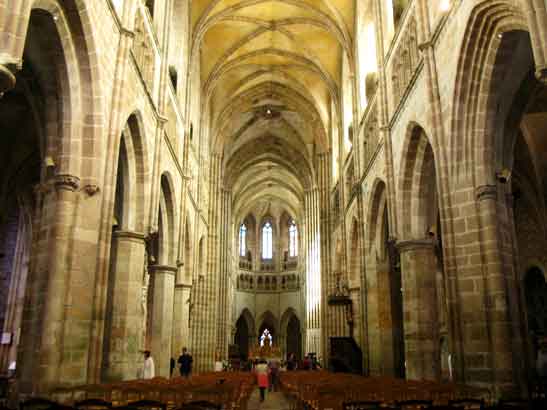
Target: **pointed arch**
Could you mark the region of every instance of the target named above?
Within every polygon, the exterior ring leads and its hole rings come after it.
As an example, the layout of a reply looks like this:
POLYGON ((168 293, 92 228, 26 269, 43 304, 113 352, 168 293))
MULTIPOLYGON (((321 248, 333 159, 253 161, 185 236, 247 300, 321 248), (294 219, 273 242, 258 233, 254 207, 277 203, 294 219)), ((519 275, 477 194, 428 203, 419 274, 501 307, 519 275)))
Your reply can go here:
POLYGON ((495 87, 502 80, 494 70, 497 57, 500 51, 504 54, 502 47, 504 33, 516 30, 527 31, 526 18, 517 1, 497 0, 478 4, 472 11, 465 32, 458 64, 451 125, 452 129, 451 152, 455 153, 451 168, 452 173, 460 178, 474 178, 477 186, 493 184, 495 176, 495 142, 493 118, 496 110, 495 101, 495 87))

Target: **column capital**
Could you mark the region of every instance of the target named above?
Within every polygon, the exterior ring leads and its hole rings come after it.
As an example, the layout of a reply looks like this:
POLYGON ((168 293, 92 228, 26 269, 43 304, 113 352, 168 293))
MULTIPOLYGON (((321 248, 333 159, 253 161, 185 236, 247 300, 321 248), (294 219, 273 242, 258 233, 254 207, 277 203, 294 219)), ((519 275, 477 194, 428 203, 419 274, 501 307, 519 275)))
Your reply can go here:
POLYGON ((479 201, 491 199, 496 200, 497 198, 497 189, 496 185, 480 185, 482 186, 478 186, 475 190, 476 198, 479 201))
POLYGON ((403 240, 397 241, 395 245, 397 249, 398 249, 400 253, 422 249, 428 249, 428 248, 432 249, 436 246, 436 242, 432 239, 425 238, 423 239, 413 239, 403 240))
POLYGON ((177 267, 165 265, 152 265, 148 267, 148 271, 151 275, 153 273, 155 274, 160 273, 167 274, 175 276, 178 270, 177 267))
POLYGON ((122 238, 134 240, 134 241, 145 242, 145 237, 144 233, 131 231, 123 230, 118 230, 113 232, 113 236, 117 238, 122 238))
POLYGON ((76 176, 68 174, 55 174, 54 184, 57 190, 65 190, 73 192, 79 190, 80 186, 80 178, 76 176))

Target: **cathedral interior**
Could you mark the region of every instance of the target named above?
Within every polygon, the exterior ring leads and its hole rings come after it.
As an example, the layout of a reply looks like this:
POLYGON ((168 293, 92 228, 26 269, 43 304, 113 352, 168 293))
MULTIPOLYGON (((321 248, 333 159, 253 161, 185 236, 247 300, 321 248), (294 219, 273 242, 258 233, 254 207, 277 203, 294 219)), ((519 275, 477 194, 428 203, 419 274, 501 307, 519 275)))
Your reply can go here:
POLYGON ((265 339, 284 356, 313 354, 325 369, 336 363, 361 374, 416 380, 452 381, 491 389, 494 395, 526 394, 532 381, 547 373, 547 1, 537 0, 0 0, 0 215, 0 374, 16 378, 20 392, 43 392, 55 387, 128 380, 137 377, 143 350, 150 350, 159 376, 169 377, 169 362, 186 346, 193 356, 195 373, 211 371, 216 360, 246 359, 265 339))

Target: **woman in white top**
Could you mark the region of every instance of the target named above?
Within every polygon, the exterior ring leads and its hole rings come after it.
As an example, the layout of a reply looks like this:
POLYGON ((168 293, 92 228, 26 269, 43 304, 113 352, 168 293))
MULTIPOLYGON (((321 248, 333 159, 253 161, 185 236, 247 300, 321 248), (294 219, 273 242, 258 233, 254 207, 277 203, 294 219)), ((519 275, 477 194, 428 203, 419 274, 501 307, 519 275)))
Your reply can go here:
POLYGON ((155 368, 153 359, 151 356, 150 351, 146 350, 145 352, 144 350, 144 358, 143 375, 143 379, 151 379, 155 377, 155 368))

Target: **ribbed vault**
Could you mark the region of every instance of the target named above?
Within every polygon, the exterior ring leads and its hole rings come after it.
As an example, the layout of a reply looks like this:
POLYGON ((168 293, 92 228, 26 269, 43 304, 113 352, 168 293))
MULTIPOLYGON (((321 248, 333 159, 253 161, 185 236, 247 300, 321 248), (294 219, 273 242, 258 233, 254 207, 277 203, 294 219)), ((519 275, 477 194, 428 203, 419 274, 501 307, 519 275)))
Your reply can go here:
POLYGON ((193 33, 192 56, 195 66, 199 66, 202 83, 202 112, 208 115, 210 146, 224 157, 224 186, 232 189, 234 217, 241 221, 258 202, 277 203, 296 217, 302 216, 305 191, 316 185, 315 154, 330 151, 329 135, 333 124, 338 124, 340 117, 340 82, 343 59, 349 62, 350 71, 354 72, 353 44, 354 0, 193 0, 192 4, 191 23, 193 33))

